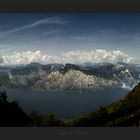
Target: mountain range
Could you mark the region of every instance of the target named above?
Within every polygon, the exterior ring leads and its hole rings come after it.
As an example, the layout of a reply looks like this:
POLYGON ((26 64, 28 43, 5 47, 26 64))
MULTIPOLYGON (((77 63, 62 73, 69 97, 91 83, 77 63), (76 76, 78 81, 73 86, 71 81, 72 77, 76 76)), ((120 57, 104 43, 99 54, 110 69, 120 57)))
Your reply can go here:
POLYGON ((60 90, 71 91, 75 90, 82 91, 96 90, 100 90, 108 88, 126 88, 131 89, 139 82, 140 78, 140 66, 135 64, 128 64, 119 62, 115 64, 107 63, 98 63, 72 64, 68 63, 64 65, 65 64, 48 64, 44 65, 39 63, 34 62, 27 65, 12 67, 0 67, 0 83, 6 87, 11 88, 31 88, 39 90, 60 90))

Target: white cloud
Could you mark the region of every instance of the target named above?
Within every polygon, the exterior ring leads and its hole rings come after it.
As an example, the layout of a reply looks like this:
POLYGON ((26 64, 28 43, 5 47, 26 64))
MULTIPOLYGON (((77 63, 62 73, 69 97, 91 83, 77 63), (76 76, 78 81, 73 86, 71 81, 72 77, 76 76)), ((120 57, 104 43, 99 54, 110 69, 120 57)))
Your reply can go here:
POLYGON ((3 37, 10 34, 17 32, 22 30, 27 29, 38 26, 38 25, 49 24, 54 24, 65 25, 63 24, 68 23, 61 18, 57 17, 49 17, 51 18, 47 18, 40 20, 36 21, 33 23, 26 25, 13 29, 10 30, 2 33, 0 33, 0 37, 3 37))
POLYGON ((62 56, 65 61, 68 60, 69 60, 74 63, 78 62, 82 63, 87 62, 107 62, 114 63, 119 61, 120 62, 124 62, 128 63, 135 62, 135 58, 131 57, 130 57, 126 54, 122 52, 119 50, 108 51, 99 49, 98 49, 94 51, 93 50, 85 52, 86 51, 73 51, 65 53, 64 52, 62 56))
POLYGON ((127 55, 123 53, 118 50, 115 50, 111 52, 111 51, 102 50, 98 49, 99 50, 95 50, 94 58, 98 61, 108 61, 106 62, 113 61, 111 62, 119 61, 123 61, 127 56, 127 55))
POLYGON ((3 59, 3 61, 1 61, 0 62, 6 65, 19 64, 27 64, 33 62, 38 62, 43 64, 50 63, 77 63, 92 62, 90 63, 99 62, 107 62, 114 63, 120 61, 118 62, 132 63, 136 62, 136 58, 130 57, 126 54, 122 52, 119 50, 108 51, 99 49, 94 51, 93 50, 89 51, 80 51, 80 50, 64 52, 60 54, 56 55, 51 55, 43 54, 40 50, 33 52, 34 51, 18 52, 13 53, 15 54, 9 55, 3 55, 1 60, 3 59))

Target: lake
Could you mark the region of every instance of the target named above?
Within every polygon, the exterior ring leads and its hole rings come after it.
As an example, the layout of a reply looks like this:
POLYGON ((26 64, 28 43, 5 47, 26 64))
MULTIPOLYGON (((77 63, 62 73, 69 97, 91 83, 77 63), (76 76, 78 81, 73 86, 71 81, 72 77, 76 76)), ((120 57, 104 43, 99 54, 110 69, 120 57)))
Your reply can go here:
POLYGON ((117 100, 122 98, 127 94, 129 90, 120 88, 121 89, 110 89, 101 91, 85 93, 71 92, 57 92, 37 91, 29 89, 8 89, 8 100, 11 101, 16 100, 18 101, 20 106, 22 107, 25 112, 29 114, 33 111, 37 111, 40 114, 46 114, 50 112, 55 114, 56 117, 60 119, 68 119, 76 116, 95 111, 99 106, 100 105, 104 106, 108 105, 117 100))

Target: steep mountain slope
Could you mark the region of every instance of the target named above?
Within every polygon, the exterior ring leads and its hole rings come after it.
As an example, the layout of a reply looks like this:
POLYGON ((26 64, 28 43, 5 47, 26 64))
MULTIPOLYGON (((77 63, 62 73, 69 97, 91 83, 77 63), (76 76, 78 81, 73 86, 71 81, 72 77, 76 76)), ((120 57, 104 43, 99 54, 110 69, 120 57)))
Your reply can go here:
POLYGON ((42 79, 38 81, 37 82, 34 86, 36 88, 50 90, 80 90, 80 91, 93 89, 96 90, 107 88, 116 88, 121 86, 120 83, 114 80, 108 80, 101 78, 99 78, 95 76, 87 75, 82 72, 78 70, 72 70, 72 69, 70 70, 64 74, 64 75, 57 71, 53 72, 46 76, 42 79))

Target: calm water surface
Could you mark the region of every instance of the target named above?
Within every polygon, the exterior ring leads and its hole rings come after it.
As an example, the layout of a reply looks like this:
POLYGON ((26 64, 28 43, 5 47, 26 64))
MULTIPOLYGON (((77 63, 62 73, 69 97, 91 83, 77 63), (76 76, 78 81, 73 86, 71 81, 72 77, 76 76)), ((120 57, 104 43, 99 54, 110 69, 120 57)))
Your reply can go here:
POLYGON ((108 105, 113 102, 124 97, 128 92, 128 90, 124 89, 112 89, 94 92, 87 93, 69 92, 54 92, 40 91, 36 91, 28 89, 8 89, 8 98, 11 102, 11 100, 16 100, 18 101, 20 106, 22 107, 25 112, 29 114, 33 111, 37 111, 40 114, 45 114, 50 113, 48 112, 54 113, 57 118, 66 119, 79 115, 91 112, 96 110, 99 106, 100 105, 104 106, 108 105))

